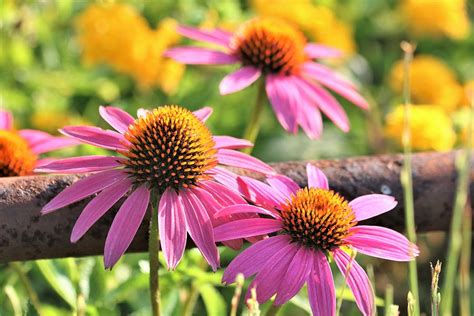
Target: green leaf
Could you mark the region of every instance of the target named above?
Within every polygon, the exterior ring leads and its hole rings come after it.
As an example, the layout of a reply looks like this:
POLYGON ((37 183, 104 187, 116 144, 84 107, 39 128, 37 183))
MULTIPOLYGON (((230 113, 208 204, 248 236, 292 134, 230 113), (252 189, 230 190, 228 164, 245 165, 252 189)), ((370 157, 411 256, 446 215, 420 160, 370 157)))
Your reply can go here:
POLYGON ((221 295, 212 285, 208 284, 204 284, 199 286, 199 290, 204 302, 208 316, 218 316, 226 314, 227 307, 226 303, 224 299, 221 295))
POLYGON ((74 287, 70 280, 65 276, 59 273, 51 260, 37 260, 35 263, 42 275, 46 280, 55 292, 68 304, 75 310, 76 304, 76 292, 74 287))

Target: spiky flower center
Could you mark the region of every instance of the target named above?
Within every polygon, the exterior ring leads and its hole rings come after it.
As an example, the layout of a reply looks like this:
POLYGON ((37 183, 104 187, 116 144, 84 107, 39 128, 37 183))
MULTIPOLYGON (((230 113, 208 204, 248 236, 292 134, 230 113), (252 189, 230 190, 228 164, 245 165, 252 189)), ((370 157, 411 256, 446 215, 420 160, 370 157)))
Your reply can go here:
POLYGON ((306 40, 303 34, 285 22, 276 19, 264 18, 257 18, 244 23, 236 33, 231 43, 231 47, 236 55, 241 59, 244 65, 248 65, 256 67, 265 73, 277 73, 290 74, 295 72, 300 64, 302 64, 306 59, 304 51, 306 40))
POLYGON ((331 190, 311 188, 305 188, 297 191, 286 204, 281 208, 281 212, 284 224, 284 228, 294 241, 309 247, 319 249, 324 251, 333 249, 341 246, 345 244, 345 239, 350 233, 350 228, 356 224, 355 215, 353 211, 346 200, 337 193, 331 190))
POLYGON ((194 186, 200 181, 210 177, 205 173, 217 164, 215 145, 211 132, 191 111, 178 106, 173 105, 158 108, 137 119, 129 128, 124 137, 131 143, 128 151, 123 153, 128 158, 124 163, 128 172, 130 173, 136 184, 146 183, 150 189, 155 189, 162 194, 166 188, 171 187, 177 190, 194 186))
POLYGON ((18 134, 14 131, 0 130, 0 177, 24 176, 32 174, 36 164, 37 156, 32 152, 28 143, 18 134))

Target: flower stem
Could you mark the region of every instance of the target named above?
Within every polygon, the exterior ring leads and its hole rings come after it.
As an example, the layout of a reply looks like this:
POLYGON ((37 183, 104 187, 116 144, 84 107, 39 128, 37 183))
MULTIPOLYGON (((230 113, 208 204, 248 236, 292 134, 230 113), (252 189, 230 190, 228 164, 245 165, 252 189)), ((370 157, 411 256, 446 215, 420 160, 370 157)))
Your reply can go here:
POLYGON ((17 262, 13 262, 9 264, 9 267, 18 275, 20 282, 26 291, 31 303, 36 310, 36 311, 40 316, 42 313, 42 308, 38 296, 31 283, 25 270, 23 265, 17 262))
POLYGON ((277 305, 279 306, 273 305, 269 308, 269 309, 266 314, 266 316, 276 316, 279 310, 281 309, 282 305, 277 305))
MULTIPOLYGON (((414 204, 413 188, 412 169, 411 140, 410 117, 410 68, 415 48, 414 45, 406 42, 402 42, 401 47, 405 54, 404 61, 404 125, 402 137, 402 141, 404 150, 404 159, 401 174, 401 181, 404 193, 405 221, 407 236, 410 241, 415 244, 417 236, 416 235, 415 225, 414 204)), ((420 315, 420 313, 417 265, 416 260, 414 259, 409 262, 409 284, 411 295, 411 305, 413 309, 413 315, 420 315)))
POLYGON ((159 270, 159 255, 160 247, 158 229, 158 210, 155 202, 152 198, 151 209, 151 214, 149 236, 149 253, 150 275, 149 286, 150 284, 150 295, 152 311, 152 316, 160 316, 160 303, 159 280, 158 274, 159 270))
POLYGON ((451 222, 449 244, 446 262, 445 275, 441 295, 442 298, 440 315, 452 315, 452 310, 454 298, 455 283, 457 279, 458 267, 462 245, 462 233, 461 231, 463 219, 463 215, 469 195, 470 169, 473 139, 472 139, 474 107, 474 91, 471 96, 471 111, 469 124, 468 138, 465 149, 456 159, 456 163, 458 172, 457 187, 452 218, 451 222))
MULTIPOLYGON (((260 128, 263 111, 264 107, 265 95, 265 81, 261 78, 258 87, 256 102, 253 108, 252 114, 244 133, 243 138, 246 139, 255 144, 260 128)), ((248 154, 251 154, 253 147, 248 147, 242 151, 248 154)))

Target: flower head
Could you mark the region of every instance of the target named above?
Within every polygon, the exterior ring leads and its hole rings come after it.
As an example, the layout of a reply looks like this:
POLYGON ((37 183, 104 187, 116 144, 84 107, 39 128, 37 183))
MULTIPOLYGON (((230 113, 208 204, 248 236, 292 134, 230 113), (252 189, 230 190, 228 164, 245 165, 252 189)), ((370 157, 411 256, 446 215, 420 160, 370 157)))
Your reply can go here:
POLYGON ((414 34, 424 36, 436 36, 434 37, 444 36, 455 39, 461 39, 466 37, 469 33, 470 25, 467 8, 466 0, 404 0, 401 5, 401 9, 409 28, 414 34))
MULTIPOLYGON (((410 73, 410 88, 412 97, 415 103, 422 104, 434 104, 442 106, 448 112, 452 112, 458 107, 463 95, 463 91, 462 87, 457 80, 456 75, 443 61, 433 56, 427 55, 418 55, 412 61, 410 73)), ((403 61, 399 61, 393 67, 390 74, 390 85, 396 92, 401 93, 403 88, 403 61)))
POLYGON ((287 22, 273 18, 256 18, 241 25, 233 34, 218 29, 210 31, 181 26, 177 29, 183 36, 221 46, 223 50, 219 51, 200 47, 179 47, 168 50, 165 55, 185 64, 228 64, 241 63, 242 67, 224 78, 220 85, 220 94, 228 94, 245 89, 262 76, 265 81, 265 87, 268 98, 280 123, 288 132, 296 133, 299 124, 310 138, 319 138, 322 132, 322 120, 320 111, 326 114, 342 131, 349 131, 349 121, 342 107, 334 97, 323 88, 324 85, 365 110, 369 105, 360 95, 354 85, 322 64, 312 61, 312 59, 338 57, 341 53, 336 49, 321 45, 307 42, 303 34, 287 22))
POLYGON ((329 264, 328 257, 332 257, 353 293, 359 308, 365 315, 372 315, 375 309, 371 285, 366 274, 349 253, 355 251, 375 257, 398 261, 409 261, 419 254, 418 249, 402 235, 389 229, 375 226, 358 225, 359 222, 394 209, 397 203, 393 197, 377 194, 372 194, 359 197, 349 202, 343 197, 329 188, 326 176, 317 167, 307 164, 308 187, 301 188, 292 180, 283 176, 274 176, 267 179, 269 185, 246 177, 238 178, 242 190, 248 200, 252 201, 255 205, 234 205, 220 210, 215 216, 221 216, 239 213, 257 213, 266 216, 260 218, 240 219, 215 227, 215 239, 221 241, 229 239, 271 234, 271 236, 254 244, 237 256, 226 269, 223 279, 225 283, 234 282, 236 275, 242 273, 246 277, 256 275, 248 289, 256 288, 258 303, 263 303, 276 294, 275 305, 283 304, 292 298, 307 283, 311 307, 314 315, 335 315, 336 303, 334 284, 329 264))
POLYGON ((131 6, 124 4, 92 4, 77 19, 77 27, 79 35, 79 41, 83 49, 83 58, 86 63, 91 64, 104 63, 110 65, 120 72, 130 75, 143 87, 159 86, 164 92, 171 93, 175 91, 184 72, 184 66, 172 60, 162 58, 162 54, 167 48, 176 43, 180 37, 175 31, 176 21, 169 19, 162 20, 156 29, 150 28, 146 20, 135 11, 131 6))
MULTIPOLYGON (((444 151, 452 149, 456 141, 456 137, 450 117, 438 106, 428 105, 414 105, 410 107, 410 123, 412 148, 416 150, 425 151, 433 150, 438 151, 444 151)), ((393 109, 386 117, 386 122, 385 131, 388 137, 395 141, 398 145, 402 146, 402 139, 404 123, 404 107, 401 105, 393 109)))
POLYGON ((352 55, 356 49, 356 45, 353 36, 353 32, 350 26, 337 18, 333 11, 326 6, 320 5, 315 5, 311 0, 304 0, 294 1, 290 6, 286 0, 255 0, 250 2, 258 14, 262 16, 273 17, 282 19, 301 28, 312 39, 322 44, 339 49, 346 55, 352 55))
POLYGON ((0 177, 24 176, 33 174, 33 171, 37 165, 49 160, 48 158, 40 159, 39 155, 45 153, 59 149, 77 144, 77 142, 61 137, 56 137, 40 131, 26 129, 17 131, 13 126, 13 118, 10 112, 4 111, 0 111, 0 177))
MULTIPOLYGON (((42 214, 48 213, 97 193, 78 218, 71 235, 71 242, 77 242, 93 224, 124 196, 130 192, 116 215, 106 239, 104 255, 105 267, 112 267, 128 248, 142 221, 149 205, 151 193, 159 196, 158 209, 160 241, 169 268, 175 269, 183 254, 188 233, 211 266, 216 269, 219 263, 219 256, 213 236, 213 225, 224 223, 221 219, 215 220, 213 214, 222 207, 246 202, 235 187, 235 174, 218 166, 227 165, 272 175, 273 169, 256 159, 233 149, 253 146, 247 141, 227 136, 213 136, 204 123, 211 113, 211 108, 206 108, 193 112, 175 105, 160 107, 150 111, 142 110, 136 119, 120 109, 113 107, 100 107, 100 115, 117 131, 105 130, 96 127, 80 126, 65 127, 60 132, 81 142, 116 151, 124 157, 106 156, 78 157, 58 160, 39 167, 37 171, 60 173, 93 173, 70 186, 43 207, 42 214)), ((242 240, 231 240, 227 245, 237 249, 241 244, 242 240)))

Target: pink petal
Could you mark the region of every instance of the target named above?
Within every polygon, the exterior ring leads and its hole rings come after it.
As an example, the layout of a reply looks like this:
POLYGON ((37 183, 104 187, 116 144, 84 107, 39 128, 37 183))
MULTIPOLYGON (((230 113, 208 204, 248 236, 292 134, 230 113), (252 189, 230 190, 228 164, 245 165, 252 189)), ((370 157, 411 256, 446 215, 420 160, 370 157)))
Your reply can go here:
POLYGON ((256 236, 263 235, 281 230, 282 228, 282 224, 280 220, 261 218, 252 218, 246 219, 236 220, 219 226, 214 228, 214 237, 216 241, 222 241, 256 236))
POLYGON ((248 200, 269 209, 273 209, 275 207, 285 203, 286 199, 285 194, 262 182, 255 179, 244 176, 238 177, 237 181, 239 185, 240 191, 248 200))
POLYGON ((41 212, 43 215, 83 199, 110 186, 115 183, 128 177, 128 174, 120 170, 109 170, 85 177, 68 187, 60 193, 47 204, 43 208, 41 212))
MULTIPOLYGON (((300 188, 299 185, 290 178, 282 175, 276 175, 267 178, 267 181, 273 189, 279 192, 287 199, 291 198, 291 195, 296 193, 300 188)), ((281 199, 278 201, 283 202, 281 199)))
POLYGON ((297 133, 297 119, 296 110, 294 107, 294 101, 291 95, 287 89, 290 89, 287 80, 285 80, 285 77, 270 74, 266 76, 266 92, 270 102, 274 110, 276 116, 278 120, 282 126, 285 130, 291 133, 297 133))
POLYGON ((71 242, 74 243, 78 241, 107 211, 125 195, 132 186, 131 179, 125 178, 113 184, 101 192, 94 198, 88 204, 81 213, 74 226, 71 235, 71 242))
POLYGON ((240 149, 249 147, 253 147, 253 144, 247 140, 243 139, 241 139, 229 136, 213 136, 213 138, 216 144, 215 147, 217 149, 240 149))
POLYGON ((221 206, 225 206, 237 204, 245 204, 246 202, 241 195, 221 184, 214 181, 203 181, 200 183, 200 187, 201 187, 211 194, 214 198, 221 206))
POLYGON ((75 146, 81 143, 76 140, 72 139, 63 137, 58 137, 50 136, 50 138, 42 142, 40 142, 32 146, 30 145, 31 146, 31 150, 36 154, 40 154, 60 149, 71 146, 75 146))
POLYGON ((165 52, 163 56, 171 58, 181 63, 188 64, 203 64, 201 65, 210 64, 220 65, 227 64, 233 64, 239 62, 238 58, 232 55, 222 52, 200 47, 184 46, 186 47, 179 47, 170 49, 165 52))
POLYGON ((363 225, 354 227, 350 230, 351 235, 345 240, 361 253, 379 258, 396 261, 409 261, 414 259, 414 257, 419 255, 419 251, 416 245, 412 244, 406 237, 399 233, 387 228, 374 226, 364 226, 363 225))
POLYGON ((378 194, 370 194, 368 195, 361 196, 351 201, 349 204, 353 210, 356 216, 356 220, 360 221, 374 217, 389 211, 393 209, 398 204, 394 197, 386 195, 378 194))
POLYGON ((177 32, 183 36, 197 41, 201 41, 219 45, 222 46, 228 47, 231 38, 231 34, 226 34, 221 31, 208 30, 204 30, 182 25, 177 27, 177 32))
POLYGON ((254 280, 249 286, 247 296, 248 297, 252 288, 256 286, 257 297, 257 301, 262 304, 271 298, 275 294, 281 283, 288 284, 288 280, 284 278, 286 272, 290 263, 298 250, 298 248, 295 243, 290 243, 277 251, 270 257, 268 257, 267 262, 261 269, 254 280))
POLYGON ((353 86, 342 80, 336 77, 325 75, 315 70, 314 63, 307 63, 303 65, 303 71, 309 76, 319 82, 323 85, 334 91, 353 103, 363 109, 368 109, 369 105, 365 99, 361 96, 353 86))
MULTIPOLYGON (((222 208, 222 204, 218 202, 216 195, 214 195, 209 191, 209 187, 204 187, 202 181, 199 187, 194 187, 193 191, 199 199, 203 204, 205 209, 206 210, 211 221, 213 227, 218 226, 232 220, 231 216, 226 216, 217 218, 215 216, 218 210, 222 208)), ((236 239, 223 242, 223 244, 235 250, 237 250, 241 248, 243 244, 243 239, 236 239)), ((223 199, 225 200, 229 199, 228 195, 223 199)), ((245 203, 245 201, 242 202, 245 203)))
POLYGON ((318 44, 310 43, 306 44, 306 45, 304 50, 307 56, 312 59, 319 58, 331 58, 342 57, 343 53, 339 50, 335 48, 330 47, 318 44))
POLYGON ((231 215, 244 213, 261 214, 273 217, 274 218, 279 218, 278 214, 270 211, 263 208, 247 204, 238 204, 234 205, 231 205, 223 208, 217 211, 215 215, 216 218, 224 216, 228 216, 231 215))
POLYGON ((307 62, 302 67, 306 74, 312 78, 318 81, 322 78, 332 81, 345 86, 348 88, 357 89, 355 85, 350 81, 340 75, 332 69, 322 64, 313 62, 307 62))
POLYGON ((216 270, 219 264, 219 254, 215 243, 212 224, 207 212, 200 200, 191 190, 182 190, 179 192, 185 207, 186 227, 192 239, 214 271, 216 270))
POLYGON ((356 261, 352 259, 350 255, 339 249, 334 250, 334 259, 339 269, 344 276, 347 276, 346 282, 353 293, 359 310, 365 315, 373 315, 375 310, 374 299, 374 293, 370 282, 365 272, 356 261))
POLYGON ((186 231, 186 224, 184 206, 182 199, 173 189, 168 188, 161 197, 159 203, 158 218, 160 239, 161 245, 168 268, 174 270, 180 261, 183 255, 185 249, 187 232, 186 231))
POLYGON ((204 107, 200 109, 193 112, 193 113, 197 118, 203 122, 206 122, 207 120, 211 115, 213 111, 214 110, 210 107, 204 107))
POLYGON ((241 152, 227 149, 219 149, 216 155, 219 164, 221 164, 239 168, 270 175, 275 173, 272 167, 268 165, 260 160, 251 156, 241 152))
POLYGON ((222 184, 226 187, 236 192, 239 192, 239 186, 237 182, 238 175, 231 171, 225 168, 221 167, 215 167, 210 170, 213 174, 214 180, 215 180, 222 184))
POLYGON ((272 237, 257 242, 242 252, 236 257, 232 261, 224 271, 223 280, 224 283, 229 284, 235 282, 238 273, 242 273, 246 278, 260 271, 261 269, 275 253, 289 245, 291 241, 289 235, 280 235, 272 237))
POLYGON ((308 288, 308 295, 313 315, 317 316, 336 315, 336 302, 334 281, 330 267, 325 255, 321 251, 317 250, 314 256, 314 264, 313 269, 307 280, 308 288))
POLYGON ((308 183, 308 187, 312 188, 316 188, 329 189, 328 180, 324 173, 318 168, 313 165, 309 163, 308 163, 306 167, 307 173, 308 183))
POLYGON ((305 97, 304 93, 300 93, 299 98, 298 96, 299 101, 298 122, 307 136, 311 139, 319 139, 322 134, 323 128, 323 123, 321 114, 318 108, 310 103, 312 101, 305 97))
POLYGON ((142 222, 149 204, 150 196, 150 191, 144 184, 132 192, 122 205, 119 210, 112 223, 105 242, 104 255, 104 262, 105 268, 110 268, 119 260, 131 243, 142 222))
POLYGON ((133 124, 135 120, 131 115, 119 108, 110 106, 99 106, 99 112, 103 119, 108 123, 115 129, 120 133, 123 134, 128 130, 129 125, 133 124))
POLYGON ((107 170, 121 166, 120 159, 116 157, 100 156, 80 156, 82 157, 77 157, 61 159, 56 160, 46 165, 38 166, 35 170, 35 172, 43 172, 52 173, 69 174, 90 172, 107 170))
POLYGON ((300 246, 289 264, 285 275, 276 292, 277 294, 273 305, 281 305, 285 303, 297 294, 303 286, 312 270, 313 266, 313 258, 312 249, 308 249, 304 246, 300 246))
POLYGON ((337 126, 346 133, 350 129, 349 125, 349 121, 347 116, 343 108, 333 96, 325 90, 316 84, 307 81, 302 79, 297 78, 295 82, 298 82, 298 87, 308 99, 312 100, 323 113, 337 126))
POLYGON ((44 142, 48 142, 53 136, 45 132, 40 131, 36 130, 27 129, 23 129, 18 132, 21 136, 23 138, 27 141, 31 148, 34 148, 35 146, 43 144, 44 142))
POLYGON ((122 135, 116 132, 102 129, 97 127, 87 126, 71 126, 62 128, 60 132, 67 136, 72 137, 81 141, 81 142, 89 144, 103 148, 115 150, 128 150, 126 145, 128 142, 122 135))
POLYGON ((252 66, 245 66, 241 68, 224 77, 219 86, 220 94, 225 95, 233 93, 244 89, 249 86, 253 83, 261 76, 261 72, 259 69, 252 66))
POLYGON ((0 110, 0 130, 9 130, 13 129, 13 118, 12 114, 8 111, 0 110))

